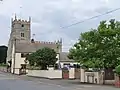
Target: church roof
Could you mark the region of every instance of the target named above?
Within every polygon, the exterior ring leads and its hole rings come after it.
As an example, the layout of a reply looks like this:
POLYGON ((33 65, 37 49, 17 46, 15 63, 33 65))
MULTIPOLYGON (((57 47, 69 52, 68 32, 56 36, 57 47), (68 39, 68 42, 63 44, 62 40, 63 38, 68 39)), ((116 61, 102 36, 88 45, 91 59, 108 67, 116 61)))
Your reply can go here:
POLYGON ((59 59, 61 63, 62 62, 74 62, 74 60, 68 58, 67 55, 68 57, 68 52, 61 52, 60 55, 59 59))
MULTIPOLYGON (((54 43, 47 42, 45 43, 39 43, 41 42, 37 43, 25 42, 17 42, 16 45, 16 50, 15 48, 16 53, 32 53, 42 48, 46 47, 54 49, 57 53, 58 52, 58 48, 57 50, 58 47, 58 44, 54 43)), ((74 60, 68 58, 67 55, 68 57, 68 52, 60 52, 59 58, 60 62, 74 62, 74 60)))
POLYGON ((54 49, 57 53, 58 51, 57 52, 58 44, 54 43, 48 43, 50 42, 46 43, 35 43, 27 42, 23 43, 17 42, 16 45, 16 47, 15 51, 19 53, 31 53, 36 51, 42 48, 46 47, 54 49))

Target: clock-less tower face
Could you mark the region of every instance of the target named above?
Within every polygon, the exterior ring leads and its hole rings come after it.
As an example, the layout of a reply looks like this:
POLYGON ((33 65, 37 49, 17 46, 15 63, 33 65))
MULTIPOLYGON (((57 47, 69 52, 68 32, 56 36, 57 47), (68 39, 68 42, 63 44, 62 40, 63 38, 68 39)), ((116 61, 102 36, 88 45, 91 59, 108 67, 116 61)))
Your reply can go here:
POLYGON ((31 21, 20 20, 14 19, 16 20, 12 21, 12 33, 11 33, 13 38, 14 36, 15 38, 20 40, 23 41, 30 41, 31 37, 31 32, 30 25, 31 27, 30 22, 31 21))

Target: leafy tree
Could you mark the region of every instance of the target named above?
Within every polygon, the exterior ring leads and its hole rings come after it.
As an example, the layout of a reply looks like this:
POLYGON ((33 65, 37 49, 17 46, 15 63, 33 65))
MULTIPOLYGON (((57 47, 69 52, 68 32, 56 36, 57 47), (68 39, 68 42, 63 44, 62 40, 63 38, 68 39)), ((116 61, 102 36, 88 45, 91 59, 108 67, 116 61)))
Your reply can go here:
POLYGON ((25 62, 27 62, 28 59, 30 66, 35 66, 36 60, 37 60, 36 57, 36 53, 32 53, 32 54, 26 56, 26 58, 25 62))
POLYGON ((5 64, 6 63, 7 51, 8 48, 5 46, 0 46, 0 63, 4 63, 5 64))
POLYGON ((120 64, 120 22, 116 21, 113 19, 112 18, 109 22, 109 24, 105 23, 107 22, 105 21, 100 22, 100 24, 97 29, 93 29, 90 31, 83 33, 81 33, 81 35, 78 41, 74 46, 74 47, 70 49, 70 52, 68 56, 71 59, 73 59, 79 62, 84 66, 94 68, 114 68, 118 65, 120 64))
POLYGON ((57 57, 56 51, 55 53, 54 49, 47 48, 44 48, 40 49, 34 53, 30 54, 28 58, 29 63, 31 66, 35 66, 39 67, 40 65, 41 69, 47 69, 47 66, 52 65, 54 65, 55 64, 57 60, 56 55, 57 57))
POLYGON ((115 72, 120 76, 120 65, 115 68, 115 72))
POLYGON ((119 82, 120 80, 120 65, 116 67, 115 70, 115 71, 119 78, 119 82))

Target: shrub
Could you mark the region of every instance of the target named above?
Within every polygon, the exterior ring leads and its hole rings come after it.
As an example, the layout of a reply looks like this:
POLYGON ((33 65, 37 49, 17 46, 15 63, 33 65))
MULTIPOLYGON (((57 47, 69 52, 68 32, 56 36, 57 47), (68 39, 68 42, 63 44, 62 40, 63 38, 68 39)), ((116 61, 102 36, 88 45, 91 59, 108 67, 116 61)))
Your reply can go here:
POLYGON ((3 64, 0 64, 1 67, 7 67, 7 64, 1 63, 3 64))

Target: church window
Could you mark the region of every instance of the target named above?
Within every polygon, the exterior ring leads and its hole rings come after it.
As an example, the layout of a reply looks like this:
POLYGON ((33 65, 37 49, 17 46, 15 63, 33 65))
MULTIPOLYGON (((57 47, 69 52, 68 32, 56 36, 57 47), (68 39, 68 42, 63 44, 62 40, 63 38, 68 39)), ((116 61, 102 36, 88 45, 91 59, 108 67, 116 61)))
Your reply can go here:
POLYGON ((24 27, 24 24, 22 24, 21 27, 24 27))
POLYGON ((24 33, 21 33, 21 37, 24 37, 24 33))

